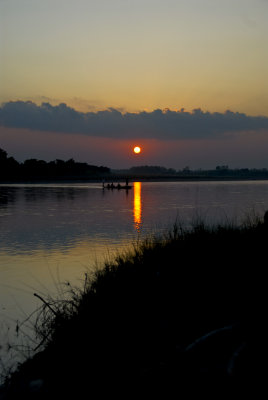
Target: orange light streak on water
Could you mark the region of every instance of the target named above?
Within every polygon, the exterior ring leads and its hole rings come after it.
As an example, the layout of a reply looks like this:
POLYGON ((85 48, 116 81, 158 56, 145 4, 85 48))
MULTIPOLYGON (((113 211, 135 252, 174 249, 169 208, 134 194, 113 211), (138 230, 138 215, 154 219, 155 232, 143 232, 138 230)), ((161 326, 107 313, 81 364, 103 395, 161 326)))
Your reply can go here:
POLYGON ((139 233, 141 224, 142 216, 142 212, 141 193, 141 182, 134 182, 134 193, 133 210, 134 222, 135 228, 139 233))

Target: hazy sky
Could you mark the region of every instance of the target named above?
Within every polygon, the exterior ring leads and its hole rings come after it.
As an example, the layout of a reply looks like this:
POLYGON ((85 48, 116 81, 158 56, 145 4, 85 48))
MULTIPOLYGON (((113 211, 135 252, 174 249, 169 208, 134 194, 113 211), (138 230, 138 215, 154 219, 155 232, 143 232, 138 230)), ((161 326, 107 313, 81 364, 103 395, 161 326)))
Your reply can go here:
POLYGON ((215 163, 239 167, 268 167, 268 127, 266 118, 268 114, 268 0, 25 0, 0 0, 0 101, 2 105, 0 115, 0 145, 18 160, 33 157, 47 159, 73 157, 78 160, 116 167, 138 164, 159 164, 178 168, 188 165, 192 167, 214 167, 215 163), (133 158, 130 148, 138 141, 145 149, 139 158, 133 158), (198 119, 194 109, 202 109, 202 117, 198 119), (63 107, 59 103, 65 103, 67 111, 62 114, 63 107), (32 117, 33 111, 38 112, 39 118, 32 117), (81 128, 81 119, 88 122, 81 128), (50 108, 50 112, 44 113, 44 107, 50 108), (166 108, 171 110, 167 116, 166 108), (43 102, 48 105, 39 107, 43 102), (159 110, 158 117, 154 110, 159 110))

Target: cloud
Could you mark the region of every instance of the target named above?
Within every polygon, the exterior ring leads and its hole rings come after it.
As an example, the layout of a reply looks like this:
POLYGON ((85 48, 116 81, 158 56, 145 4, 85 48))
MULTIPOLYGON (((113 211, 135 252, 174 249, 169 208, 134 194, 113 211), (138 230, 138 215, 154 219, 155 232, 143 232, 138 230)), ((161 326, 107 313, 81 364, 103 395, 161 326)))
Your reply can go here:
POLYGON ((96 112, 80 112, 63 103, 54 106, 49 103, 42 103, 40 106, 30 101, 17 101, 4 103, 0 109, 0 125, 7 127, 28 129, 33 130, 81 134, 91 136, 128 139, 137 138, 166 140, 189 139, 216 139, 225 135, 236 132, 268 130, 268 116, 251 116, 241 113, 229 111, 222 113, 217 112, 211 113, 198 109, 188 112, 183 109, 177 111, 157 109, 151 112, 142 111, 138 113, 123 112, 112 108, 96 112))

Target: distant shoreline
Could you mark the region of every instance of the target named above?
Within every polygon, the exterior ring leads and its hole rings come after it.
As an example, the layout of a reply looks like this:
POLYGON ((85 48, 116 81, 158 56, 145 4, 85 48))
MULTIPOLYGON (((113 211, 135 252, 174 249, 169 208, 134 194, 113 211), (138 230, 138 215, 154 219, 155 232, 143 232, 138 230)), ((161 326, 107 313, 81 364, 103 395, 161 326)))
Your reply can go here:
MULTIPOLYGON (((133 177, 128 177, 130 182, 138 181, 143 182, 223 182, 254 181, 268 181, 268 177, 209 177, 191 176, 183 177, 181 176, 177 177, 171 176, 173 177, 147 176, 149 177, 139 176, 135 176, 133 177)), ((102 184, 103 179, 98 178, 94 179, 80 178, 77 179, 67 178, 65 179, 41 179, 19 180, 0 180, 0 185, 5 186, 3 185, 30 184, 59 184, 64 183, 68 184, 81 183, 98 183, 102 184)), ((120 182, 125 181, 125 177, 114 176, 104 178, 105 182, 120 182)))
POLYGON ((112 169, 108 167, 92 165, 84 162, 76 162, 73 158, 66 161, 58 159, 48 162, 42 160, 32 159, 28 159, 21 163, 17 162, 13 157, 9 157, 6 151, 0 148, 0 184, 22 184, 55 183, 104 182, 102 181, 111 182, 131 181, 172 182, 226 181, 231 181, 268 180, 268 168, 263 168, 259 169, 253 168, 231 168, 227 165, 218 165, 213 169, 191 169, 188 165, 180 170, 158 166, 146 165, 133 167, 126 169, 112 169))

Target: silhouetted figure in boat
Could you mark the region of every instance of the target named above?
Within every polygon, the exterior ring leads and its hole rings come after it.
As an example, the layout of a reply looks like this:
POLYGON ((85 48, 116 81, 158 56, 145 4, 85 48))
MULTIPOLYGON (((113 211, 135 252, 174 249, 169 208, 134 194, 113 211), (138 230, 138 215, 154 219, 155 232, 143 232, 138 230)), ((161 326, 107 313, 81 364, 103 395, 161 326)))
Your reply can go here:
POLYGON ((103 180, 103 188, 112 189, 125 189, 127 190, 131 188, 130 184, 129 186, 129 181, 127 177, 126 179, 126 184, 124 185, 119 184, 121 183, 114 184, 113 181, 111 184, 109 183, 107 183, 106 186, 103 180))

